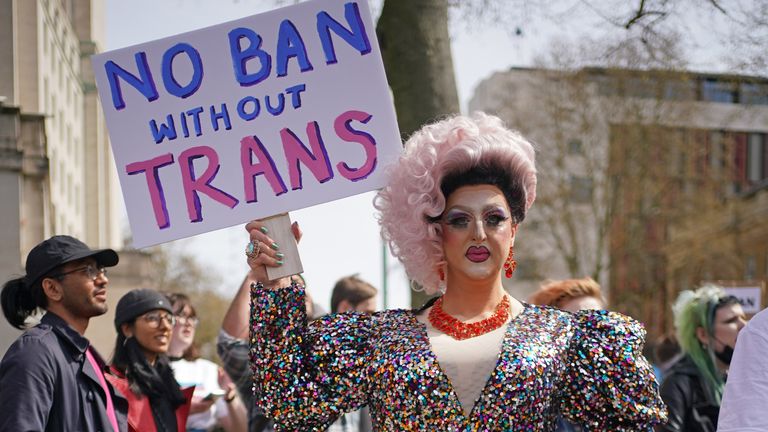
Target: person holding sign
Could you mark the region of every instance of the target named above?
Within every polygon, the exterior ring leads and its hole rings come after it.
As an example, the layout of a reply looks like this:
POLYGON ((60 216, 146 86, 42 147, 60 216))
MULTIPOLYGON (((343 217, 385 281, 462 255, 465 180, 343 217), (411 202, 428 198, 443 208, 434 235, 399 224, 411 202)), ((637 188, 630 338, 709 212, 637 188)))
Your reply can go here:
POLYGON ((694 291, 687 290, 680 293, 673 307, 677 335, 684 357, 672 367, 662 383, 661 394, 669 410, 669 421, 658 430, 666 432, 712 432, 716 430, 725 380, 730 365, 737 336, 746 323, 745 314, 737 298, 726 294, 720 286, 706 285, 694 291))
MULTIPOLYGON (((428 293, 442 292, 442 296, 415 310, 388 310, 370 315, 352 312, 330 315, 307 325, 302 286, 287 279, 267 280, 265 268, 280 266, 273 251, 262 247, 247 260, 259 283, 252 285, 252 356, 255 388, 260 404, 274 419, 278 430, 322 431, 342 413, 369 405, 374 430, 483 431, 552 430, 558 414, 593 431, 648 430, 666 417, 650 365, 641 355, 644 333, 641 325, 627 316, 605 311, 584 311, 575 314, 524 304, 504 292, 502 278, 512 276, 516 266, 512 252, 517 231, 535 197, 536 175, 533 145, 518 133, 505 128, 500 119, 479 112, 470 117, 456 116, 424 127, 407 141, 405 151, 390 173, 389 184, 376 197, 383 234, 413 280, 428 293)), ((252 245, 270 244, 271 238, 259 220, 246 224, 252 245)))

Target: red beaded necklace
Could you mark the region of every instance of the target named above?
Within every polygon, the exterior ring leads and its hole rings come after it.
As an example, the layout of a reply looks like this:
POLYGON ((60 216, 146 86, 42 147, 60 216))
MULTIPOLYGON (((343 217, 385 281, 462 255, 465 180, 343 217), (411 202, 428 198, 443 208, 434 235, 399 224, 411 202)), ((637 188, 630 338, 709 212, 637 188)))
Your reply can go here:
POLYGON ((443 298, 439 298, 434 304, 428 315, 429 322, 437 329, 457 340, 462 340, 478 336, 489 332, 499 328, 506 322, 510 315, 510 303, 506 294, 496 307, 494 313, 489 317, 480 321, 469 323, 462 322, 446 313, 442 308, 443 298))

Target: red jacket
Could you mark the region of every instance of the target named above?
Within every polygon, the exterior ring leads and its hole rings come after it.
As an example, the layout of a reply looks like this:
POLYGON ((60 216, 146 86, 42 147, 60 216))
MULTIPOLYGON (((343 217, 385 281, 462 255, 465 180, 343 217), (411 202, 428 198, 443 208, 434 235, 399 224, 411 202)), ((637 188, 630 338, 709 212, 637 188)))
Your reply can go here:
MULTIPOLYGON (((119 371, 110 366, 110 373, 105 375, 108 381, 125 396, 128 401, 128 432, 157 432, 155 421, 151 410, 149 398, 137 395, 130 390, 129 384, 127 378, 119 371)), ((187 419, 189 414, 194 386, 183 389, 181 390, 186 399, 185 403, 176 408, 177 432, 185 432, 187 419)))

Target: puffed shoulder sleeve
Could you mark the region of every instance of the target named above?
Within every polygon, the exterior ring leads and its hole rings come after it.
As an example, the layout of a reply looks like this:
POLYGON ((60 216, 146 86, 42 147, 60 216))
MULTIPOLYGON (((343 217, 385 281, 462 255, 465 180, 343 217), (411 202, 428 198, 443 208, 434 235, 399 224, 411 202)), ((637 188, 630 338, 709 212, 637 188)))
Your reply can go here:
POLYGON ((574 331, 567 353, 568 360, 565 395, 561 409, 562 414, 574 423, 583 425, 587 430, 606 431, 653 431, 653 426, 666 421, 666 409, 659 395, 659 390, 652 368, 642 354, 645 332, 642 324, 622 314, 604 311, 583 311, 574 315, 574 331))
POLYGON ((323 431, 343 413, 355 410, 367 403, 369 369, 371 348, 372 319, 370 315, 355 313, 333 314, 307 324, 304 289, 297 285, 276 290, 268 290, 255 283, 252 288, 251 333, 251 359, 254 376, 254 387, 259 405, 275 423, 276 431, 323 431))

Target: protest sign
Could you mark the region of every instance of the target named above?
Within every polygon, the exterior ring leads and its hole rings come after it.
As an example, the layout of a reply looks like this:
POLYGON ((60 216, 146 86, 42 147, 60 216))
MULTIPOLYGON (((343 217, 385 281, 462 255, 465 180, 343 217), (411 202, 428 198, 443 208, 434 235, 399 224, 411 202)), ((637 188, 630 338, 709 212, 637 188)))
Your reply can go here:
POLYGON ((365 1, 317 0, 94 56, 93 65, 129 219, 135 247, 145 247, 369 191, 384 186, 383 168, 397 158, 402 147, 369 7, 365 1))

